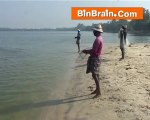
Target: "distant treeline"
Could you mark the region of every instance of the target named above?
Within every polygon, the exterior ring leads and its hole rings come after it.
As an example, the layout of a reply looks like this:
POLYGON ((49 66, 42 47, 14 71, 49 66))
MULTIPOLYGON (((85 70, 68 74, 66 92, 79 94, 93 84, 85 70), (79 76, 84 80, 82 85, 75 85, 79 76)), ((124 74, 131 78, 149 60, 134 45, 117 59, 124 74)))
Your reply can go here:
POLYGON ((44 28, 38 29, 34 29, 30 28, 32 29, 28 28, 30 29, 24 28, 18 28, 14 29, 10 28, 0 28, 0 31, 54 31, 54 29, 44 28))
MULTIPOLYGON (((128 30, 129 32, 138 33, 150 32, 150 13, 148 9, 144 9, 144 13, 143 20, 129 20, 131 21, 123 20, 113 20, 106 23, 99 23, 102 25, 104 33, 105 32, 118 32, 120 28, 122 25, 126 25, 128 26, 128 30)), ((80 29, 82 31, 88 31, 92 29, 90 28, 93 28, 95 24, 94 23, 90 26, 86 26, 83 24, 79 23, 76 27, 68 28, 58 28, 55 30, 65 30, 67 31, 80 29)))
MULTIPOLYGON (((123 25, 127 25, 128 27, 128 31, 134 33, 146 33, 150 32, 150 13, 148 9, 144 9, 144 16, 143 20, 129 20, 131 21, 125 20, 115 20, 109 21, 106 23, 99 23, 102 25, 104 33, 105 32, 118 32, 121 26, 123 25)), ((61 28, 51 29, 47 28, 35 29, 16 29, 4 28, 0 28, 0 31, 73 31, 79 29, 82 31, 89 31, 95 26, 94 22, 92 25, 85 26, 84 24, 80 23, 75 27, 67 28, 61 28)))

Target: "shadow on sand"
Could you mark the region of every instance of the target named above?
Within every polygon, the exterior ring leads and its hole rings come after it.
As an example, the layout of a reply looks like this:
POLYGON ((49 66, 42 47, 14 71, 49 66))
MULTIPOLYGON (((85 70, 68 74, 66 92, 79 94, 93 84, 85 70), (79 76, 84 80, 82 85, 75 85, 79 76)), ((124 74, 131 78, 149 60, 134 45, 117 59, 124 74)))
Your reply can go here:
POLYGON ((18 112, 30 109, 49 106, 54 106, 58 105, 63 104, 71 103, 85 100, 92 99, 90 96, 90 94, 86 94, 88 95, 83 95, 69 98, 63 99, 50 100, 36 103, 32 103, 24 104, 16 106, 13 106, 3 109, 0 110, 0 115, 4 114, 8 114, 16 112, 18 112))

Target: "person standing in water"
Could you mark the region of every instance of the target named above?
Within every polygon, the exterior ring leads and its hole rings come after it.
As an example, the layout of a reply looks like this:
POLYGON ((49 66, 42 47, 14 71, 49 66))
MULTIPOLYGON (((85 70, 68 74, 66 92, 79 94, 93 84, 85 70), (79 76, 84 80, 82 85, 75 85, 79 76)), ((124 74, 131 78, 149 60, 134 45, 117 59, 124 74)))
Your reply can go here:
POLYGON ((103 32, 102 28, 100 24, 99 24, 94 27, 96 28, 92 28, 94 36, 96 37, 95 41, 94 41, 92 49, 88 50, 83 50, 82 52, 86 54, 90 54, 90 55, 87 62, 87 68, 86 73, 92 73, 92 76, 95 82, 96 86, 95 92, 94 90, 91 94, 97 94, 92 98, 96 98, 101 95, 99 80, 99 72, 100 62, 101 64, 100 58, 102 50, 103 44, 103 39, 101 35, 102 31, 103 32))
POLYGON ((120 51, 121 49, 122 58, 120 60, 124 59, 125 55, 125 47, 127 43, 127 38, 126 40, 127 36, 127 25, 123 25, 120 29, 119 33, 120 43, 120 51))
POLYGON ((80 52, 80 42, 81 36, 79 28, 77 31, 78 31, 77 36, 74 38, 78 39, 76 41, 76 43, 78 47, 78 52, 80 52))

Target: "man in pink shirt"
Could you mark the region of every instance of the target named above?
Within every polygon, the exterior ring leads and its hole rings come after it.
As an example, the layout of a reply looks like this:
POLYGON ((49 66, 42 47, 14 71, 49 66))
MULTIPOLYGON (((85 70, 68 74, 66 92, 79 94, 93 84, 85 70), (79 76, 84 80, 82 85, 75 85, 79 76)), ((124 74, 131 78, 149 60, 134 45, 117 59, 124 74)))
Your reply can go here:
POLYGON ((99 58, 101 54, 103 45, 103 40, 101 34, 103 31, 101 25, 98 24, 95 28, 92 28, 94 36, 96 37, 95 41, 94 41, 92 49, 88 50, 83 50, 82 52, 86 54, 90 54, 90 55, 87 62, 87 68, 86 73, 90 73, 91 72, 96 85, 96 90, 91 93, 92 94, 97 94, 92 98, 96 98, 101 95, 100 87, 99 82, 99 72, 100 62, 100 58, 99 58))

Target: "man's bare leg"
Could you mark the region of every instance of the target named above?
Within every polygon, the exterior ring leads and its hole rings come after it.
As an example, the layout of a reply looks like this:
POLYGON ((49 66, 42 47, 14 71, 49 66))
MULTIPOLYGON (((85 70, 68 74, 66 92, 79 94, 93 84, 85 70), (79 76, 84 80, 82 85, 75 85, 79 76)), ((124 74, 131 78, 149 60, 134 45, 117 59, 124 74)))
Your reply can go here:
POLYGON ((101 95, 100 87, 99 82, 99 78, 97 74, 93 73, 92 72, 92 76, 95 82, 96 86, 96 90, 91 93, 92 94, 97 94, 92 98, 95 98, 101 95))
POLYGON ((78 52, 80 52, 80 44, 78 42, 77 46, 78 44, 78 52))

